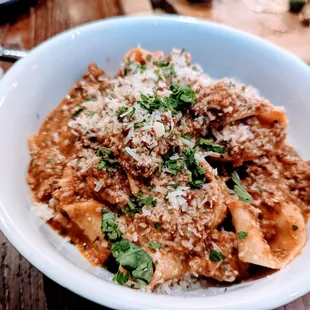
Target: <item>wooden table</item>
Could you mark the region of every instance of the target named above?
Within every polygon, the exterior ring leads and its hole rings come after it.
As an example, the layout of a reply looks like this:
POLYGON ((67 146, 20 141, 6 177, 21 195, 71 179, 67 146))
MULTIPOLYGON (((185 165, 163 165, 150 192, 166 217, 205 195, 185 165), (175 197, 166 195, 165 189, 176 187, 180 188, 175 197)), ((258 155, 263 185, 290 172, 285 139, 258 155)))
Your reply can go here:
MULTIPOLYGON (((64 30, 79 24, 98 19, 123 14, 119 3, 122 3, 127 13, 151 13, 149 5, 136 6, 134 10, 128 11, 132 6, 126 7, 126 0, 42 0, 36 7, 32 8, 14 22, 10 24, 0 25, 0 45, 30 49, 46 39, 64 30)), ((51 310, 94 309, 105 309, 65 289, 46 277, 27 262, 10 244, 0 232, 0 310, 9 309, 31 309, 36 310, 47 309, 51 310)), ((307 295, 280 309, 295 310, 310 310, 310 295, 307 295)), ((6 71, 10 66, 6 63, 0 63, 0 66, 6 71)))

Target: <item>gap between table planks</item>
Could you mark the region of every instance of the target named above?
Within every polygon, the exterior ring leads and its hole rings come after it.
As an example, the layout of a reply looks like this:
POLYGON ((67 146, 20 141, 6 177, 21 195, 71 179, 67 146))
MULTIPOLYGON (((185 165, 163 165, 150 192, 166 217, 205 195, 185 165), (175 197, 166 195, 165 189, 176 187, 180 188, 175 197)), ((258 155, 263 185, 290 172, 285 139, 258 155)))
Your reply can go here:
MULTIPOLYGON (((30 49, 52 36, 67 29, 86 22, 102 18, 120 15, 124 12, 128 15, 149 15, 153 13, 149 0, 140 0, 136 1, 130 0, 94 0, 90 1, 80 0, 41 0, 38 5, 32 8, 15 21, 9 24, 0 25, 0 44, 12 47, 30 49), (134 1, 135 5, 131 6, 134 1)), ((46 277, 34 267, 17 252, 0 232, 0 310, 22 309, 37 310, 58 310, 89 309, 99 310, 104 308, 81 297, 60 286, 46 277)), ((310 296, 306 295, 292 303, 277 310, 310 310, 310 296)), ((11 66, 6 63, 0 63, 0 65, 5 71, 11 66)))

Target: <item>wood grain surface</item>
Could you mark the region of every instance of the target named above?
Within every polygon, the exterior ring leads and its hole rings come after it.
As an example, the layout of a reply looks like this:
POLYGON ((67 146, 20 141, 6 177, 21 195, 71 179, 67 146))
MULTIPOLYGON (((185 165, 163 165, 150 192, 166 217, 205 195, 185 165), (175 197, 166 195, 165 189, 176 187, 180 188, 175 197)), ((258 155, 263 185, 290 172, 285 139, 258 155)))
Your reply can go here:
POLYGON ((298 15, 288 12, 288 0, 213 0, 212 5, 206 4, 191 4, 186 0, 165 0, 171 9, 178 14, 187 15, 208 19, 243 30, 262 37, 292 52, 310 64, 310 27, 305 27, 301 25, 298 15))
MULTIPOLYGON (((30 49, 50 37, 60 32, 77 25, 90 21, 103 18, 120 15, 124 12, 128 14, 152 14, 152 9, 146 2, 147 0, 105 0, 42 0, 35 6, 26 11, 24 14, 9 24, 0 25, 0 44, 7 47, 14 47, 30 49), (129 5, 131 1, 135 2, 135 11, 129 5), (123 11, 120 4, 123 4, 123 11)), ((86 310, 108 309, 97 305, 79 296, 60 286, 46 277, 23 258, 10 244, 0 232, 0 310, 22 309, 37 310, 67 310, 80 309, 86 310)), ((292 303, 280 308, 282 310, 310 310, 310 295, 306 295, 292 303)), ((9 64, 0 62, 0 66, 6 71, 10 66, 9 64)))

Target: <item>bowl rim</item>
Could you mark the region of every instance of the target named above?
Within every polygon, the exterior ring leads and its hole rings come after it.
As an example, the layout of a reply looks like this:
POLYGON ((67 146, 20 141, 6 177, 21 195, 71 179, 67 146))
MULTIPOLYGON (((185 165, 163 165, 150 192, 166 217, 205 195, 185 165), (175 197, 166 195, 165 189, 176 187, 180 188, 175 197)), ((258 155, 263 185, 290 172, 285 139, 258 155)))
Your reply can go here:
MULTIPOLYGON (((81 296, 100 304, 114 308, 129 309, 228 309, 254 309, 254 305, 259 309, 275 308, 291 301, 310 291, 310 278, 305 274, 303 280, 291 286, 287 284, 272 291, 268 291, 262 296, 257 296, 254 289, 244 295, 244 290, 239 290, 215 296, 201 297, 190 297, 159 295, 151 294, 133 290, 111 283, 102 280, 70 263, 71 268, 56 265, 51 258, 46 256, 42 250, 38 248, 20 232, 6 212, 0 200, 0 229, 13 246, 34 266, 51 279, 81 296)), ((90 31, 98 27, 103 27, 113 24, 125 25, 137 21, 159 23, 163 21, 174 23, 183 23, 197 24, 203 27, 209 27, 227 32, 233 35, 237 35, 251 41, 262 45, 293 63, 301 70, 310 70, 306 64, 296 56, 271 43, 251 34, 212 22, 191 17, 172 15, 158 15, 152 16, 116 17, 95 21, 69 29, 43 42, 36 47, 23 59, 17 62, 4 76, 0 82, 0 109, 8 90, 17 75, 27 67, 31 60, 40 55, 41 51, 51 48, 60 41, 69 39, 76 31, 90 31)))

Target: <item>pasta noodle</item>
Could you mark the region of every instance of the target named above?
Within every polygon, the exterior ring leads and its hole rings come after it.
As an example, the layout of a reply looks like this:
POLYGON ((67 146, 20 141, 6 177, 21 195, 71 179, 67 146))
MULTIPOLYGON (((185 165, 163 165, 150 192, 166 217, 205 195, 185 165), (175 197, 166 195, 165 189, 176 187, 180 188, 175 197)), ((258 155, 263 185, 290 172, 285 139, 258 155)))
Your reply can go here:
POLYGON ((285 266, 300 254, 307 241, 306 224, 309 216, 310 194, 310 164, 301 159, 286 140, 287 118, 283 108, 271 105, 266 99, 259 97, 252 87, 237 83, 231 79, 213 80, 202 72, 201 67, 191 62, 191 55, 184 50, 173 50, 168 56, 159 51, 152 53, 138 47, 127 52, 117 75, 111 78, 94 64, 90 64, 87 72, 55 110, 48 115, 38 133, 29 138, 31 159, 27 179, 37 208, 43 205, 41 214, 53 228, 70 239, 92 264, 103 266, 115 274, 113 279, 123 285, 137 289, 145 287, 151 291, 163 292, 163 288, 187 280, 187 288, 196 287, 200 280, 206 278, 232 283, 248 279, 268 269, 277 270, 285 266), (51 211, 45 218, 44 211, 51 211))

